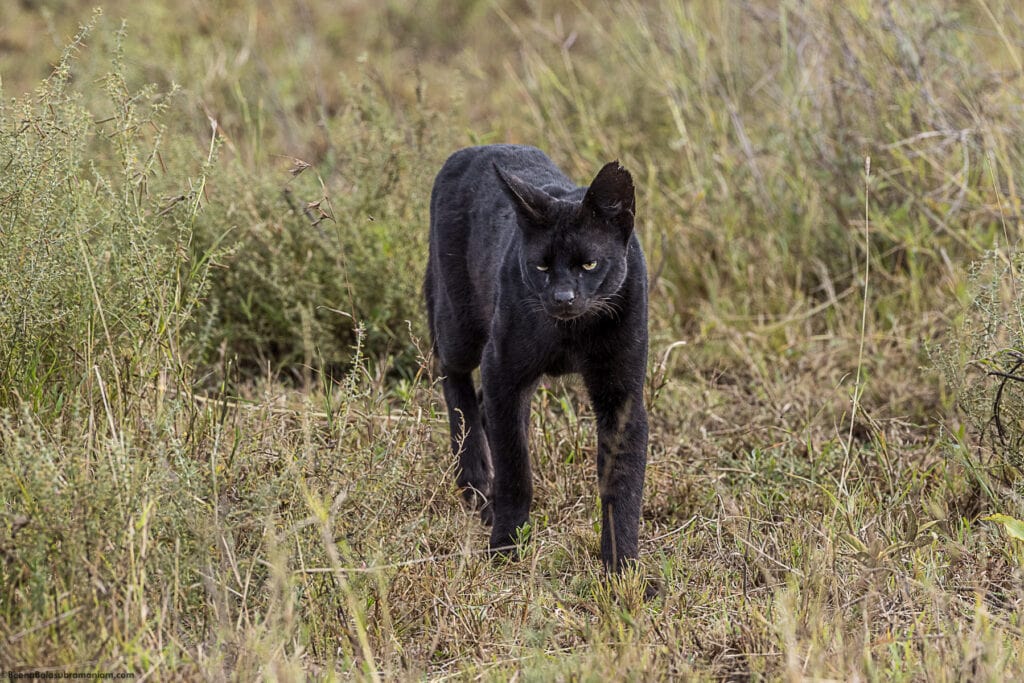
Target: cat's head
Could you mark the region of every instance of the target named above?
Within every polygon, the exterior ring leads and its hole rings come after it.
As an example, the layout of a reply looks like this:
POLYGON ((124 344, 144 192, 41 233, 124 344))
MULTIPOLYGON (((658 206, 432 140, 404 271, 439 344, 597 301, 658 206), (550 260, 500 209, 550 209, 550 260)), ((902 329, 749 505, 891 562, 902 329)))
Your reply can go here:
POLYGON ((616 161, 607 164, 599 171, 580 202, 554 197, 519 177, 496 167, 497 172, 516 210, 517 221, 523 237, 519 265, 525 282, 547 314, 559 320, 568 320, 615 310, 615 295, 626 278, 628 245, 634 226, 635 193, 632 179, 628 171, 616 161))

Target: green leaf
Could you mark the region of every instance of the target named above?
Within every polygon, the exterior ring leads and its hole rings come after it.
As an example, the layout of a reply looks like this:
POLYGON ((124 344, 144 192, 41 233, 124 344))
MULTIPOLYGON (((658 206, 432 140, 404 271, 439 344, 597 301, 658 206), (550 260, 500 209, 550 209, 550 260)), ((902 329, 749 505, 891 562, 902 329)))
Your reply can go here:
POLYGON ((981 518, 985 521, 991 521, 1001 523, 1009 536, 1017 540, 1024 541, 1024 521, 1015 518, 1007 515, 997 513, 981 518))

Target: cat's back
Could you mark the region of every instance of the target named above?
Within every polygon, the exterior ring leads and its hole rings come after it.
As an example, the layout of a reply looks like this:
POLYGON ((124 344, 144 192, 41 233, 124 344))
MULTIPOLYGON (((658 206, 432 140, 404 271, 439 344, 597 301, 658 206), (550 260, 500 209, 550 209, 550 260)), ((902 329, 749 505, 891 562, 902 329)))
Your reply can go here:
POLYGON ((509 173, 516 175, 538 187, 547 186, 556 194, 573 190, 575 186, 543 151, 533 146, 505 144, 496 144, 464 148, 453 153, 447 160, 436 177, 431 198, 431 214, 474 214, 491 213, 497 209, 508 205, 508 200, 495 170, 496 166, 509 173))

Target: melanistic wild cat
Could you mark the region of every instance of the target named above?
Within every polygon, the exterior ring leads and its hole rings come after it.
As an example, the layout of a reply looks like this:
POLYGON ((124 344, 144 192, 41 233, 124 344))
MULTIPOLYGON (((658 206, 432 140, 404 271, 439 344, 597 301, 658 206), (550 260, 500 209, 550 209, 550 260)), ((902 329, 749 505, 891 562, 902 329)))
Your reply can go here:
POLYGON ((533 493, 527 438, 531 397, 542 375, 581 374, 596 413, 598 432, 598 477, 602 511, 601 558, 612 572, 638 557, 638 531, 649 428, 642 395, 648 346, 646 265, 634 228, 634 188, 631 176, 617 161, 604 165, 589 187, 576 187, 539 149, 524 146, 492 145, 459 150, 448 159, 435 180, 430 205, 430 248, 424 289, 435 354, 439 360, 451 431, 451 449, 459 458, 457 482, 467 500, 480 506, 484 520, 493 522, 489 548, 500 553, 512 550, 519 528, 527 522, 533 493), (481 367, 482 401, 475 392, 471 372, 481 367))

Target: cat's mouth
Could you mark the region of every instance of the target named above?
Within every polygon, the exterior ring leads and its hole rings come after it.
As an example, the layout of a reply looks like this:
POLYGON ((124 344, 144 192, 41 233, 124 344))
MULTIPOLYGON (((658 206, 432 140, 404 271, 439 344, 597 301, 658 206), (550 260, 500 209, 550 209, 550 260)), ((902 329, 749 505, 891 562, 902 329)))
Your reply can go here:
POLYGON ((574 302, 571 304, 566 304, 550 303, 545 305, 545 309, 549 316, 561 321, 570 321, 584 315, 587 311, 586 307, 574 302))

